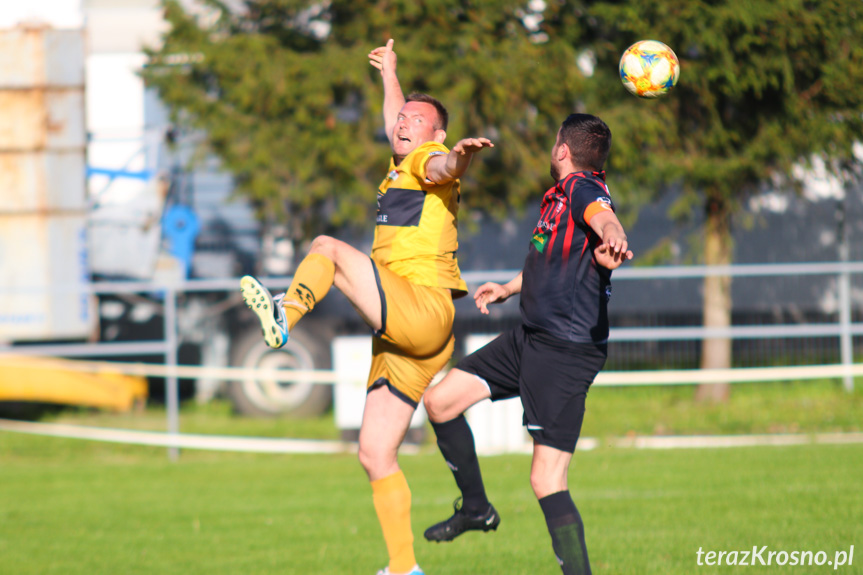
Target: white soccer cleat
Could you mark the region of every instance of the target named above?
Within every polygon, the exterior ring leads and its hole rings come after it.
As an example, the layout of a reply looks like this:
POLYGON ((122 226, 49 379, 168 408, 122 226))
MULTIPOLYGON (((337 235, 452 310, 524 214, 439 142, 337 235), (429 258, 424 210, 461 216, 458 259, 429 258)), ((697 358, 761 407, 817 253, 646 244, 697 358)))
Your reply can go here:
POLYGON ((280 294, 274 298, 266 288, 252 276, 243 276, 240 281, 241 291, 246 304, 258 317, 261 323, 263 334, 267 345, 273 348, 282 348, 288 340, 289 336, 286 317, 282 303, 285 294, 280 294))
MULTIPOLYGON (((425 575, 423 570, 416 564, 409 572, 403 575, 425 575)), ((386 567, 378 572, 377 575, 402 575, 400 574, 393 574, 390 572, 388 567, 386 567)))

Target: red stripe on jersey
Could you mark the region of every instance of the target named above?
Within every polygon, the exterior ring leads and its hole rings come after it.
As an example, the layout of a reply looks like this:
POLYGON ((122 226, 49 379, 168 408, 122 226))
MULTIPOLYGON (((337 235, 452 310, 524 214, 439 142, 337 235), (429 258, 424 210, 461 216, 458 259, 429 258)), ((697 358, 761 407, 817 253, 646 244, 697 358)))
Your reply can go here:
POLYGON ((546 197, 542 202, 540 218, 539 222, 545 222, 549 211, 553 205, 553 202, 549 202, 546 197))
POLYGON ((584 255, 586 251, 589 246, 589 233, 585 238, 583 246, 581 253, 582 257, 584 255))
POLYGON ((572 205, 571 194, 576 180, 582 177, 581 175, 571 174, 564 186, 564 192, 566 195, 569 202, 569 213, 570 219, 564 241, 563 250, 563 258, 564 262, 567 262, 570 254, 575 227, 575 217, 572 211, 572 205))
MULTIPOLYGON (((556 215, 554 229, 549 241, 547 258, 549 258, 556 238, 560 223, 562 212, 571 212, 571 195, 574 182, 582 176, 575 174, 569 174, 563 181, 562 185, 556 186, 555 191, 559 188, 565 198, 559 201, 563 207, 556 215)), ((568 225, 566 236, 564 239, 564 261, 566 261, 571 243, 572 227, 568 225)))
POLYGON ((570 220, 567 224, 568 226, 565 237, 563 248, 563 258, 564 262, 567 262, 569 257, 570 252, 575 228, 575 223, 572 217, 572 213, 570 209, 570 220))
POLYGON ((559 206, 561 209, 556 212, 553 229, 547 248, 546 258, 549 260, 553 249, 554 243, 558 234, 558 231, 562 213, 569 211, 564 207, 564 203, 560 200, 556 200, 554 203, 555 206, 559 206))

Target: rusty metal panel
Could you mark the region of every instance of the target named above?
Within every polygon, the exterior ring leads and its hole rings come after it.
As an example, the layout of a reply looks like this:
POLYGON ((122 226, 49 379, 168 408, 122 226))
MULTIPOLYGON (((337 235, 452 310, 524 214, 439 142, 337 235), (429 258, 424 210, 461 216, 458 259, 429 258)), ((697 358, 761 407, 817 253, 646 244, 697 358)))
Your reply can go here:
POLYGON ((0 213, 45 212, 60 210, 82 210, 87 207, 85 162, 83 153, 74 152, 42 152, 0 153, 0 213))
POLYGON ((43 29, 32 29, 16 28, 0 32, 0 89, 21 88, 39 86, 44 84, 45 71, 43 51, 43 29))
POLYGON ((85 43, 83 30, 57 30, 45 27, 19 27, 14 29, 0 30, 0 89, 8 89, 60 87, 73 87, 84 88, 84 65, 85 43))
POLYGON ((27 91, 0 91, 0 150, 17 150, 15 151, 42 149, 45 147, 46 131, 45 127, 47 122, 43 90, 29 90, 27 91))
POLYGON ((86 240, 86 131, 84 119, 84 30, 55 30, 45 27, 20 27, 12 30, 0 30, 0 339, 9 341, 89 337, 97 327, 93 297, 74 289, 88 283, 86 240))
POLYGON ((82 153, 86 145, 86 130, 84 118, 84 94, 82 90, 69 89, 71 90, 51 91, 47 92, 45 98, 47 113, 46 138, 46 148, 53 150, 76 148, 80 149, 82 153))
POLYGON ((45 67, 45 83, 50 87, 83 87, 85 83, 85 37, 83 29, 73 30, 46 30, 44 39, 45 67))
POLYGON ((83 212, 70 212, 62 215, 46 216, 38 214, 6 216, 0 214, 0 341, 15 341, 87 337, 93 334, 97 324, 93 297, 78 291, 78 287, 88 283, 85 227, 87 218, 83 212))
POLYGON ((83 150, 86 144, 86 133, 84 123, 84 95, 82 90, 75 89, 48 91, 41 89, 25 90, 0 90, 0 151, 57 150, 76 148, 83 150))

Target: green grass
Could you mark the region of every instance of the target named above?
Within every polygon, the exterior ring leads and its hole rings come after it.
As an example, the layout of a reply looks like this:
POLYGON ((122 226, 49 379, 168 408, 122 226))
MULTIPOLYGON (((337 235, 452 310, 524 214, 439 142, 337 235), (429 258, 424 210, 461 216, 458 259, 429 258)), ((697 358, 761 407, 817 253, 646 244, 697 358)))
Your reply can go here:
MULTIPOLYGON (((93 574, 373 574, 387 561, 365 474, 353 456, 286 456, 184 451, 178 463, 169 462, 165 449, 0 433, 0 573, 60 575, 93 574)), ((743 550, 766 545, 772 550, 836 552, 857 546, 855 565, 838 571, 863 574, 863 488, 863 445, 661 451, 640 451, 605 447, 575 454, 569 483, 586 523, 594 574, 634 574, 738 573, 741 568, 696 566, 697 550, 743 550)), ((737 384, 727 405, 693 405, 693 387, 595 388, 590 393, 583 435, 601 438, 627 435, 863 431, 863 389, 847 394, 836 382, 737 384)), ((551 575, 560 572, 555 564, 542 515, 529 486, 529 457, 505 456, 481 459, 488 492, 504 519, 496 534, 469 534, 449 544, 431 545, 421 538, 423 528, 447 516, 457 493, 450 474, 430 440, 416 456, 402 456, 402 464, 412 488, 417 557, 429 574, 551 575)), ((180 420, 182 432, 275 437, 338 438, 331 413, 314 419, 252 419, 233 415, 227 402, 217 401, 207 405, 184 404, 180 420)), ((165 409, 156 406, 127 415, 68 409, 46 417, 44 421, 133 429, 165 430, 165 409)), ((832 567, 757 567, 769 574, 828 572, 832 567)))
MULTIPOLYGON (((230 404, 224 400, 216 400, 201 406, 190 401, 183 404, 180 413, 180 429, 184 433, 268 437, 299 437, 321 439, 337 439, 341 435, 335 426, 332 411, 320 417, 304 418, 256 418, 240 416, 233 413, 230 404)), ((166 427, 166 413, 163 405, 152 405, 143 410, 129 413, 114 413, 85 409, 67 409, 42 418, 40 421, 100 427, 156 431, 164 431, 166 427)))
MULTIPOLYGON (((372 507, 370 488, 354 456, 279 456, 185 451, 177 463, 170 463, 162 449, 0 433, 0 572, 19 575, 170 574, 196 575, 239 574, 372 574, 386 563, 386 553, 372 507)), ((838 571, 859 574, 863 563, 863 489, 863 445, 698 450, 644 451, 605 448, 575 454, 569 482, 586 525, 590 552, 595 574, 670 575, 700 573, 739 573, 741 568, 696 567, 696 550, 740 550, 766 545, 773 550, 825 550, 832 559, 834 551, 857 547, 855 565, 838 571)), ((413 525, 418 559, 429 574, 464 574, 549 575, 558 574, 542 515, 529 487, 529 456, 504 456, 481 459, 489 494, 504 520, 496 534, 470 533, 449 544, 430 544, 421 539, 424 527, 447 516, 456 491, 450 473, 437 453, 429 446, 419 455, 400 458, 413 492, 413 525)), ((756 571, 771 574, 832 572, 832 568, 759 567, 756 571)))
POLYGON ((847 393, 837 381, 807 381, 740 384, 733 385, 728 403, 714 404, 697 404, 693 402, 694 386, 674 386, 638 388, 598 387, 589 392, 583 435, 605 437, 634 434, 645 435, 658 435, 798 433, 863 431, 863 384, 858 383, 853 392, 847 393))

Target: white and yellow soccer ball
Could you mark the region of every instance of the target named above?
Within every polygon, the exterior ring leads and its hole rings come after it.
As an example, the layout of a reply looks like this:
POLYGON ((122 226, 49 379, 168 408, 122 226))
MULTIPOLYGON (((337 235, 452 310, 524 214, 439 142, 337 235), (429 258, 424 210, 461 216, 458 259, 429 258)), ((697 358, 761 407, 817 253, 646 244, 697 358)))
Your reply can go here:
POLYGON ((628 91, 634 95, 644 98, 654 98, 667 94, 677 83, 680 72, 679 60, 673 50, 664 43, 653 40, 643 40, 635 43, 625 50, 620 60, 619 69, 621 80, 628 91))

